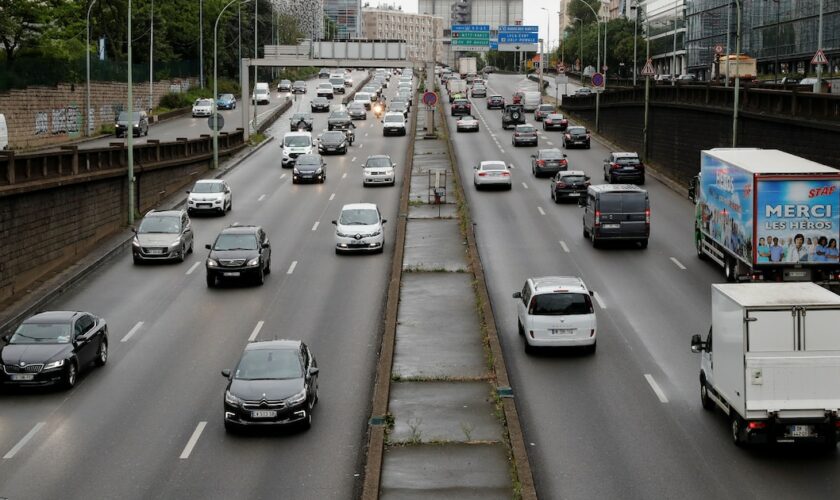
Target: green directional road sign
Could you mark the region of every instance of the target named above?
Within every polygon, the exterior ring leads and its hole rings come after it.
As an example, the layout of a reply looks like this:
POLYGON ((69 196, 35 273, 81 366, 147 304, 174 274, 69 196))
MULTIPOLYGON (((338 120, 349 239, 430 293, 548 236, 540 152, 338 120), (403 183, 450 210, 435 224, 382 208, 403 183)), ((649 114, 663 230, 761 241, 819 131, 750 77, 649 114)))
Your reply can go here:
POLYGON ((452 35, 453 40, 456 39, 460 40, 467 39, 475 39, 488 41, 490 36, 489 32, 485 31, 486 32, 453 32, 452 35))
POLYGON ((477 46, 489 46, 489 39, 472 39, 466 38, 468 39, 452 39, 452 46, 470 46, 472 47, 477 46))

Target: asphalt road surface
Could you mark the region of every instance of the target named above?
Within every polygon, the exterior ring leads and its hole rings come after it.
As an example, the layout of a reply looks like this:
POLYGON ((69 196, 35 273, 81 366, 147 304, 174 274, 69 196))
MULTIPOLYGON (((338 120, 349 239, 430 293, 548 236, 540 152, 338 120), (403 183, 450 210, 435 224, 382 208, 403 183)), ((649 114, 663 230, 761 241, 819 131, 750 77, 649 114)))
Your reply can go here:
MULTIPOLYGON (((785 447, 742 450, 732 445, 725 415, 703 411, 699 399, 699 356, 689 351, 690 335, 707 332, 710 321, 710 284, 724 281, 722 271, 696 257, 692 239, 693 205, 649 175, 647 181, 652 212, 650 245, 645 251, 634 245, 617 245, 596 249, 582 236, 581 209, 575 204, 555 205, 549 196, 549 178, 534 179, 529 160, 538 148, 511 146, 512 130, 501 130, 501 111, 486 109, 484 99, 473 99, 473 112, 481 121, 481 132, 455 134, 455 120, 449 118, 497 323, 531 460, 540 499, 607 498, 831 498, 840 490, 840 460, 835 454, 785 447), (516 327, 516 308, 510 293, 521 289, 526 278, 547 275, 580 275, 597 296, 598 352, 592 356, 575 352, 526 355, 516 327), (514 165, 512 191, 474 191, 471 168, 480 161, 501 159, 514 165)), ((609 150, 593 139, 591 150, 568 150, 569 169, 586 170, 594 184, 604 183, 601 165, 609 150)), ((508 99, 522 80, 521 76, 491 75, 488 94, 500 93, 508 99)), ((561 131, 543 132, 540 125, 540 148, 561 147, 561 131)))
MULTIPOLYGON (((388 273, 393 255, 394 223, 386 224, 386 252, 381 255, 335 256, 333 221, 343 204, 364 201, 377 203, 386 219, 396 222, 401 180, 395 187, 363 188, 361 164, 369 154, 391 154, 402 173, 408 137, 382 137, 381 124, 373 118, 357 123, 356 140, 346 156, 329 156, 326 183, 291 185, 291 169, 280 168, 280 139, 289 128, 287 117, 281 117, 269 132, 277 138, 227 175, 233 194, 233 210, 223 217, 193 217, 196 250, 184 263, 134 266, 129 250, 105 265, 47 308, 87 310, 105 318, 109 324, 110 358, 106 367, 85 373, 73 391, 16 391, 0 394, 0 498, 17 499, 125 499, 156 498, 345 499, 354 497, 362 481, 364 445, 376 354, 379 346, 388 273), (233 367, 250 338, 260 340, 279 338, 301 339, 309 344, 320 366, 319 397, 311 430, 227 435, 223 426, 223 391, 226 383, 219 370, 233 367), (263 225, 272 243, 272 271, 263 286, 237 285, 208 289, 205 283, 205 248, 222 228, 234 223, 263 225)), ((315 132, 326 129, 326 112, 315 114, 315 132)), ((306 110, 313 91, 298 101, 306 110)))

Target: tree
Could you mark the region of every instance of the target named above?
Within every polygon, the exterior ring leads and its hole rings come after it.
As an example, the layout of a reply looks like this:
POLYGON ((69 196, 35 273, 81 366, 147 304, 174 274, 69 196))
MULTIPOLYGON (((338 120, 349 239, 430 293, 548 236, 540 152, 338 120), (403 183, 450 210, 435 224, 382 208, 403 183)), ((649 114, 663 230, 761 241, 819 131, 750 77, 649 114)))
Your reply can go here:
POLYGON ((338 28, 336 23, 332 19, 325 15, 324 18, 324 31, 323 40, 331 41, 336 39, 338 35, 338 28))
POLYGON ((53 6, 53 2, 45 0, 0 0, 0 41, 4 47, 7 66, 12 64, 19 50, 37 42, 38 38, 48 21, 48 14, 53 6))
POLYGON ((590 23, 596 18, 593 14, 593 10, 597 13, 601 9, 601 4, 600 0, 573 0, 568 3, 567 10, 569 17, 572 18, 576 17, 583 20, 584 24, 590 23), (592 9, 588 8, 587 5, 589 5, 592 9))

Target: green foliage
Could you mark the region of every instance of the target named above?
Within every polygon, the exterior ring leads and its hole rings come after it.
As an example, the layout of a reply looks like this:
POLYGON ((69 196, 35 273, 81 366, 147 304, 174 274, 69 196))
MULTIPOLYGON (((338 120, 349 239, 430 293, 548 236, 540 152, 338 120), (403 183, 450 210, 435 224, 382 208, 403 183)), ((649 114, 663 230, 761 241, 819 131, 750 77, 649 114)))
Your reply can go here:
MULTIPOLYGON (((573 66, 575 61, 580 57, 581 41, 583 47, 582 54, 584 67, 596 65, 599 44, 603 59, 603 42, 604 26, 601 22, 597 27, 595 23, 584 23, 581 29, 580 23, 576 22, 567 29, 561 55, 569 65, 573 66)), ((633 19, 618 18, 609 21, 607 25, 607 59, 608 73, 612 75, 618 75, 621 63, 625 63, 625 74, 631 74, 633 63, 633 47, 634 25, 633 19)), ((637 64, 643 63, 645 42, 640 30, 638 40, 638 55, 637 64)), ((602 66, 605 61, 601 61, 602 66)))
POLYGON ((592 12, 599 12, 600 6, 600 0, 573 0, 568 2, 567 11, 570 18, 576 17, 583 20, 584 24, 592 23, 596 17, 592 12))
POLYGON ((338 33, 338 28, 336 23, 332 19, 325 15, 323 19, 324 19, 324 40, 333 40, 337 37, 338 33))

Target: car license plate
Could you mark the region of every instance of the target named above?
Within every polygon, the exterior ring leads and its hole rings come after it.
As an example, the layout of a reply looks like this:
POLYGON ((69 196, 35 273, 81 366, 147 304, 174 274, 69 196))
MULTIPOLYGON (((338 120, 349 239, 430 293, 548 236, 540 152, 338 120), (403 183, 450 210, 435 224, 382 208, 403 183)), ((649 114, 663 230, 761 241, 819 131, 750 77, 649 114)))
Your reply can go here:
POLYGON ((223 275, 227 277, 236 277, 240 276, 240 272, 224 272, 223 275))
POLYGON ((794 437, 809 437, 813 435, 813 427, 809 425, 792 425, 788 427, 789 431, 789 436, 794 437))
POLYGON ((579 197, 580 195, 580 193, 578 192, 572 192, 568 193, 568 196, 573 197, 579 197))
POLYGON ((251 414, 252 418, 276 418, 277 414, 276 410, 258 410, 256 411, 252 411, 251 414))
POLYGON ((620 224, 603 224, 602 228, 603 227, 605 229, 616 229, 620 228, 620 224))
POLYGON ((11 376, 11 380, 16 381, 30 381, 34 380, 34 374, 12 374, 11 376))
POLYGON ((575 329, 549 329, 549 332, 553 335, 566 335, 574 333, 575 329))
POLYGON ((160 255, 164 253, 164 250, 160 249, 150 249, 146 252, 153 255, 160 255))

